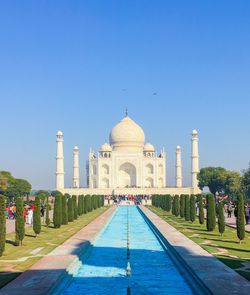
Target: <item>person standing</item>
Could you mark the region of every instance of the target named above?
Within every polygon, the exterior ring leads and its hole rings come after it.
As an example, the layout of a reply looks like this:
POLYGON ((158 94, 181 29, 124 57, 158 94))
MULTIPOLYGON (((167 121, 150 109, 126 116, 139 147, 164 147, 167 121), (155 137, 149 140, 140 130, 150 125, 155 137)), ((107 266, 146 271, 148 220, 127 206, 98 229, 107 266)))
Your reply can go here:
POLYGON ((230 202, 227 209, 228 217, 229 218, 231 218, 232 210, 232 206, 231 202, 230 202))
POLYGON ((30 226, 33 222, 33 210, 30 208, 29 207, 28 214, 28 223, 30 226))

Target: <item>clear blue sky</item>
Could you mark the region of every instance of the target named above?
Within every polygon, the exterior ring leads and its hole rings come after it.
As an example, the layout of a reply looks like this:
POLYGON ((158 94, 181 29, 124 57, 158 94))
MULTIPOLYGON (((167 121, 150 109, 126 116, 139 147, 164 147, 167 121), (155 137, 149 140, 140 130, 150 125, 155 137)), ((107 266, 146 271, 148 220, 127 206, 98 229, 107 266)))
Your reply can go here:
POLYGON ((90 146, 97 150, 102 143, 107 141, 110 129, 123 117, 125 108, 128 107, 130 116, 144 128, 147 139, 159 149, 164 145, 168 155, 168 183, 173 185, 175 148, 178 143, 182 146, 185 184, 189 185, 190 171, 190 136, 192 129, 198 128, 200 136, 200 159, 202 167, 210 165, 221 166, 235 170, 247 169, 250 158, 250 1, 185 1, 110 0, 72 1, 21 1, 1 0, 0 5, 0 109, 1 132, 0 151, 0 170, 9 170, 17 177, 29 179, 34 188, 53 188, 55 167, 55 135, 58 129, 64 131, 66 184, 71 185, 72 169, 72 149, 75 144, 79 144, 82 175, 90 146))

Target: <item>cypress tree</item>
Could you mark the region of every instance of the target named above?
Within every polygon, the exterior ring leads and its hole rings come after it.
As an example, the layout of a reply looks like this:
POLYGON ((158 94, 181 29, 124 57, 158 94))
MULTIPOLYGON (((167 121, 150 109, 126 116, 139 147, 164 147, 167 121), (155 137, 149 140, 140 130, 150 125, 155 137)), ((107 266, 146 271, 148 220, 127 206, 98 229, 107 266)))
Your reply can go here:
POLYGON ((73 199, 70 197, 68 200, 68 221, 70 222, 74 221, 74 216, 73 203, 73 199))
POLYGON ((62 225, 67 225, 68 223, 68 214, 67 201, 67 197, 66 195, 62 195, 62 225))
POLYGON ((6 220, 5 216, 6 206, 6 200, 5 196, 1 195, 0 196, 0 256, 2 256, 5 249, 6 233, 6 220))
POLYGON ((185 219, 186 221, 190 221, 190 197, 189 195, 185 195, 185 219))
POLYGON ((82 209, 81 200, 81 195, 79 195, 78 198, 77 206, 78 216, 82 215, 81 214, 81 207, 82 209))
POLYGON ((83 202, 82 200, 83 204, 82 207, 83 205, 83 214, 85 214, 85 200, 86 196, 84 194, 83 196, 83 202))
POLYGON ((40 203, 40 199, 37 195, 35 198, 35 202, 34 206, 35 205, 34 211, 33 215, 34 213, 33 224, 33 229, 37 237, 38 234, 40 234, 41 230, 41 217, 40 210, 41 208, 40 203))
POLYGON ((209 231, 213 231, 215 229, 216 223, 216 216, 215 205, 214 196, 212 194, 208 194, 210 195, 207 195, 207 224, 206 222, 207 230, 209 231))
POLYGON ((24 213, 23 198, 19 197, 16 200, 16 210, 15 229, 15 242, 16 246, 22 245, 22 242, 24 238, 25 232, 25 222, 24 213))
POLYGON ((180 198, 180 216, 182 219, 185 215, 185 195, 181 195, 180 198))
POLYGON ((245 221, 244 198, 242 194, 238 194, 237 197, 237 231, 237 235, 241 243, 242 239, 243 241, 245 237, 245 221))
POLYGON ((218 228, 221 235, 222 236, 225 230, 225 220, 224 209, 223 204, 221 201, 219 204, 218 214, 219 212, 218 221, 218 228))
POLYGON ((49 213, 50 209, 49 211, 50 207, 48 198, 47 196, 46 205, 46 212, 45 215, 46 213, 45 219, 45 221, 47 228, 50 224, 50 220, 49 213))
POLYGON ((171 196, 170 195, 166 195, 166 211, 169 212, 171 211, 171 196))
POLYGON ((62 223, 62 198, 61 194, 57 193, 59 194, 56 194, 55 198, 54 209, 53 219, 54 227, 56 228, 60 228, 62 223))
POLYGON ((204 209, 203 200, 203 196, 201 195, 198 196, 199 208, 199 222, 200 224, 204 224, 204 209))
POLYGON ((174 213, 177 218, 180 214, 180 200, 179 195, 175 195, 175 212, 174 213))
POLYGON ((72 197, 73 201, 73 205, 74 215, 74 219, 75 221, 78 217, 78 211, 77 202, 77 198, 74 194, 72 197))
POLYGON ((191 222, 194 222, 196 217, 196 199, 195 195, 192 194, 190 198, 190 218, 191 222))
POLYGON ((171 211, 172 215, 175 215, 176 205, 176 201, 175 197, 176 196, 172 197, 172 210, 171 211))

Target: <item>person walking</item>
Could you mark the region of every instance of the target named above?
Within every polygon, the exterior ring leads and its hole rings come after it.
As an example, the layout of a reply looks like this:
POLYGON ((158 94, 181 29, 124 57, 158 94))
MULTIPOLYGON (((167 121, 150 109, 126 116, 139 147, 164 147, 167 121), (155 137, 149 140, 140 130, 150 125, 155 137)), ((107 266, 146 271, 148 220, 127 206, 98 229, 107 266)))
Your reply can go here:
POLYGON ((227 209, 228 217, 229 218, 231 218, 232 210, 232 206, 231 202, 230 202, 227 209))

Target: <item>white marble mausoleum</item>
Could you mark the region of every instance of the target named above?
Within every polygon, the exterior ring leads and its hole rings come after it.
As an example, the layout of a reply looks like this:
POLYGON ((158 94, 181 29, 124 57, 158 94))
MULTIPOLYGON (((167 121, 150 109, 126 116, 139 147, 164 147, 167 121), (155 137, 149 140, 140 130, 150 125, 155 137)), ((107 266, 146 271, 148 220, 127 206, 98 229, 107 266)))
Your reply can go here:
POLYGON ((199 170, 198 137, 198 132, 193 129, 192 136, 191 175, 192 184, 191 187, 183 187, 182 180, 182 170, 181 147, 176 146, 176 163, 175 176, 176 182, 174 187, 170 187, 166 186, 167 180, 166 155, 163 148, 158 154, 151 143, 145 143, 145 135, 143 129, 133 120, 127 115, 116 125, 112 129, 109 136, 109 143, 104 143, 100 148, 98 154, 91 150, 89 154, 87 169, 87 187, 80 187, 79 158, 79 148, 75 146, 73 152, 73 173, 72 188, 64 188, 64 166, 63 143, 63 132, 58 130, 57 137, 56 178, 56 189, 64 193, 68 193, 72 195, 89 194, 102 194, 106 195, 117 194, 183 194, 199 193, 197 177, 199 170))

